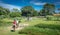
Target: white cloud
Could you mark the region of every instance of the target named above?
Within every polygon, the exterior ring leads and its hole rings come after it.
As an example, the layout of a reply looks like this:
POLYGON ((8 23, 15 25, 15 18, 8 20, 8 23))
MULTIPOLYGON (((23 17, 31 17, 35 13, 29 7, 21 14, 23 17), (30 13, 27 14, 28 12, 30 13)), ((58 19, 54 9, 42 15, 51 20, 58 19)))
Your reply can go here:
POLYGON ((31 4, 36 5, 43 5, 47 3, 38 2, 32 1, 30 1, 30 2, 31 4))
POLYGON ((0 1, 0 6, 1 6, 5 8, 7 8, 11 10, 11 9, 16 8, 20 10, 21 9, 21 5, 19 8, 19 6, 9 5, 11 4, 1 3, 0 1))
POLYGON ((35 2, 37 3, 32 3, 35 5, 44 5, 46 3, 35 2))
POLYGON ((60 5, 60 2, 56 2, 53 4, 57 5, 60 5))

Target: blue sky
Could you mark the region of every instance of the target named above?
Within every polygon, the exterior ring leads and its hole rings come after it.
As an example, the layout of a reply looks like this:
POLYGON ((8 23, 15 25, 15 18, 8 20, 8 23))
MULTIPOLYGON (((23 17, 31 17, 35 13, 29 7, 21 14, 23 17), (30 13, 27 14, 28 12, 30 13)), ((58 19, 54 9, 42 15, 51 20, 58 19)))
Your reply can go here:
POLYGON ((56 8, 57 13, 59 11, 57 9, 60 8, 60 0, 0 0, 0 6, 2 6, 2 7, 11 9, 14 8, 20 9, 25 6, 31 6, 35 8, 35 10, 39 10, 38 11, 42 9, 43 5, 46 3, 50 3, 55 4, 56 8))

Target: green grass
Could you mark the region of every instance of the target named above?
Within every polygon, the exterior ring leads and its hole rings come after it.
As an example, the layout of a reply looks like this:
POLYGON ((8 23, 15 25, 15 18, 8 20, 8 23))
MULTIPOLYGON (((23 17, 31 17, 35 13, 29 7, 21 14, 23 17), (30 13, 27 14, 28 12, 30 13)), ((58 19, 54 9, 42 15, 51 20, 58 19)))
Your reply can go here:
MULTIPOLYGON (((18 31, 14 32, 10 32, 12 31, 6 27, 12 26, 12 23, 14 19, 17 19, 15 18, 2 18, 4 19, 0 19, 0 35, 26 35, 24 34, 18 34, 18 31)), ((26 21, 24 20, 26 19, 22 19, 21 22, 21 23, 26 21)), ((20 20, 21 18, 17 18, 20 20)))
POLYGON ((34 19, 28 22, 31 26, 33 26, 39 24, 46 24, 51 25, 49 24, 56 25, 60 25, 60 21, 47 21, 46 18, 38 18, 34 19))
MULTIPOLYGON (((29 27, 25 28, 21 30, 24 32, 22 34, 18 34, 21 31, 11 32, 9 29, 7 29, 8 26, 11 26, 14 18, 5 18, 0 21, 0 35, 28 35, 24 33, 29 32, 31 31, 31 34, 30 35, 33 35, 33 34, 36 35, 36 34, 39 34, 39 35, 60 35, 59 33, 60 33, 60 22, 59 21, 51 21, 51 20, 46 20, 46 18, 36 18, 36 17, 33 17, 33 19, 31 21, 26 21, 25 18, 21 18, 21 23, 28 23, 29 24, 29 27), (35 34, 35 33, 37 33, 35 34), (54 28, 54 29, 53 28, 54 28), (28 30, 27 30, 28 29, 28 30)), ((20 20, 20 18, 18 18, 20 20)), ((29 35, 29 34, 28 34, 29 35)))
POLYGON ((46 21, 46 19, 44 18, 35 18, 37 19, 33 18, 33 20, 26 22, 29 23, 30 26, 33 26, 31 27, 26 28, 21 31, 18 32, 22 33, 20 32, 25 33, 27 33, 27 35, 29 34, 32 35, 37 35, 35 34, 42 35, 60 35, 60 22, 58 21, 46 21), (31 33, 28 33, 29 32, 31 33))
POLYGON ((48 20, 54 21, 52 20, 56 21, 60 21, 60 16, 45 16, 47 17, 47 21, 48 20))
POLYGON ((60 30, 54 29, 44 28, 32 27, 28 27, 18 32, 21 34, 24 34, 29 35, 27 34, 34 35, 60 35, 60 30))

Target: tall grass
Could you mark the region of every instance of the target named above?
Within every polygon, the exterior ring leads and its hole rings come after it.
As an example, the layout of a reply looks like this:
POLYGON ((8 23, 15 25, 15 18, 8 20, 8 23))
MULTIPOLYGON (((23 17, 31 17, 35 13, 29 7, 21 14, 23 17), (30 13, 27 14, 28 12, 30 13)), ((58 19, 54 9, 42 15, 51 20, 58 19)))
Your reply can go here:
POLYGON ((60 16, 46 16, 47 20, 49 20, 60 21, 60 16))
POLYGON ((44 28, 32 27, 28 27, 24 29, 19 31, 18 33, 21 34, 32 35, 60 35, 60 31, 58 31, 55 29, 44 28))
POLYGON ((56 29, 60 30, 60 25, 56 25, 48 24, 39 24, 35 25, 35 27, 44 28, 55 29, 56 29))

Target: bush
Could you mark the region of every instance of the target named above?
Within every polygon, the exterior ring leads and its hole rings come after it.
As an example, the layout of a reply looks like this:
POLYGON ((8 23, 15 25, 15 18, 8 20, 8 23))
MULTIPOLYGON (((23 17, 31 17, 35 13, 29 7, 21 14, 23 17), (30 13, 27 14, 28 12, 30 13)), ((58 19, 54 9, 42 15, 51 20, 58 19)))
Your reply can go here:
POLYGON ((20 17, 21 15, 21 13, 19 12, 11 12, 10 15, 10 17, 20 17))

